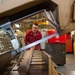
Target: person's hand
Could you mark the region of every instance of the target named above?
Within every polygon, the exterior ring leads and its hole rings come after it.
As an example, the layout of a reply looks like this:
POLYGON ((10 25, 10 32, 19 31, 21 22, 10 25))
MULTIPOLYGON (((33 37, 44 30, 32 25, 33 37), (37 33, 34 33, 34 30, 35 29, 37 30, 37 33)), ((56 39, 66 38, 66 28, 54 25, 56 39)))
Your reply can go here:
POLYGON ((32 46, 30 49, 30 50, 33 49, 34 51, 35 47, 36 46, 32 46))

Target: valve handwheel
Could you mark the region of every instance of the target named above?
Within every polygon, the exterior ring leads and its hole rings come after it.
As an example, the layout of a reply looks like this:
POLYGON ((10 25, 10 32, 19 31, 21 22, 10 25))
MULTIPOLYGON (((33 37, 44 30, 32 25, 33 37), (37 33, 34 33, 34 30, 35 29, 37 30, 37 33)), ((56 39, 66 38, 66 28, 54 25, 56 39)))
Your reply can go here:
POLYGON ((0 50, 3 50, 4 49, 4 45, 0 42, 0 50))

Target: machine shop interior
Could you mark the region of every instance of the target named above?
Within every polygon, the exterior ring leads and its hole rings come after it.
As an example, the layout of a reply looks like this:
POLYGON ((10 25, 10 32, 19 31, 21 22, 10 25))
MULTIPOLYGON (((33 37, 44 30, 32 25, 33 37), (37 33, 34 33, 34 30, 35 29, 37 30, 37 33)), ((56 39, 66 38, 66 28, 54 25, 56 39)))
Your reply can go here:
POLYGON ((0 0, 0 38, 0 75, 75 75, 75 0, 66 0, 68 1, 62 0, 64 1, 56 0, 28 0, 26 1, 22 0, 23 1, 17 0, 19 1, 15 0, 0 0), (38 24, 38 29, 40 32, 42 36, 42 38, 32 43, 26 45, 24 40, 28 31, 32 29, 32 25, 34 24, 38 24), (32 47, 37 45, 40 44, 41 48, 40 50, 36 50, 30 47, 32 47), (9 2, 10 4, 11 5, 7 6, 9 2), (31 48, 28 50, 26 49, 31 48))

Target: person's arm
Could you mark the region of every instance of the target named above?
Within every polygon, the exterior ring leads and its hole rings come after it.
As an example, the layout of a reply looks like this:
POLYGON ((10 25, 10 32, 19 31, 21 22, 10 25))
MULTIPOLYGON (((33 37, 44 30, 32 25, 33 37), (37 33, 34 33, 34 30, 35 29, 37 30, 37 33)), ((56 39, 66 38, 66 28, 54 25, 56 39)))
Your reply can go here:
POLYGON ((42 36, 41 32, 38 31, 38 35, 39 34, 36 38, 38 40, 39 40, 43 37, 42 36))
MULTIPOLYGON (((27 32, 26 36, 24 37, 24 41, 26 45, 30 44, 29 39, 30 32, 27 32)), ((33 46, 29 48, 31 49, 29 50, 33 49, 34 51, 35 47, 36 46, 33 46)))
POLYGON ((43 38, 42 37, 42 35, 40 31, 39 33, 39 39, 43 38))

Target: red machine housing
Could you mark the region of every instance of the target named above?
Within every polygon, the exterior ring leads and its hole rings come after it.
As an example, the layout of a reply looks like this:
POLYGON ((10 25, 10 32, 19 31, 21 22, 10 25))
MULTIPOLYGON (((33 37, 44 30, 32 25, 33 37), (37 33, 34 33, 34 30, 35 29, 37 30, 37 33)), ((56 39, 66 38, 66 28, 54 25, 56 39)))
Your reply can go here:
MULTIPOLYGON (((66 43, 66 34, 61 36, 58 35, 50 39, 48 39, 48 43, 66 43)), ((48 30, 47 32, 47 36, 53 34, 57 32, 54 30, 48 30)))
MULTIPOLYGON (((72 42, 70 34, 65 34, 60 36, 58 35, 52 38, 47 40, 48 43, 53 44, 57 43, 58 44, 62 44, 62 43, 66 45, 66 52, 72 52, 72 42)), ((48 30, 47 32, 47 36, 53 34, 57 32, 53 29, 52 30, 48 30)))

